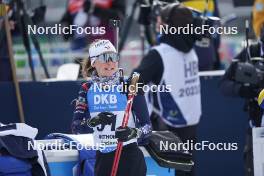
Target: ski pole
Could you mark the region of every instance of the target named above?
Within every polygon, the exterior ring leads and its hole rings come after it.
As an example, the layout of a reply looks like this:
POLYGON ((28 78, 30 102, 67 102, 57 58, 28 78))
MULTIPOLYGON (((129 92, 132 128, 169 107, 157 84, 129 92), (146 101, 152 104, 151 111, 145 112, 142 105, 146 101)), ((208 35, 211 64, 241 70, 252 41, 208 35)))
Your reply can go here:
MULTIPOLYGON (((139 79, 140 74, 135 72, 134 72, 132 76, 131 83, 129 86, 128 100, 127 103, 123 119, 122 123, 122 127, 126 127, 128 123, 129 118, 129 114, 130 114, 133 102, 133 100, 136 94, 137 90, 137 89, 136 85, 139 79)), ((123 146, 123 142, 119 141, 118 140, 117 148, 115 154, 113 165, 112 167, 111 176, 116 176, 118 168, 120 158, 122 151, 123 146)))
POLYGON ((6 33, 7 43, 9 56, 11 67, 13 82, 14 84, 17 101, 18 108, 20 120, 21 123, 25 123, 25 120, 23 106, 22 97, 21 95, 19 82, 17 78, 16 71, 16 66, 15 62, 13 49, 12 45, 12 38, 11 34, 10 29, 8 18, 8 16, 9 15, 5 14, 4 19, 4 25, 6 33))

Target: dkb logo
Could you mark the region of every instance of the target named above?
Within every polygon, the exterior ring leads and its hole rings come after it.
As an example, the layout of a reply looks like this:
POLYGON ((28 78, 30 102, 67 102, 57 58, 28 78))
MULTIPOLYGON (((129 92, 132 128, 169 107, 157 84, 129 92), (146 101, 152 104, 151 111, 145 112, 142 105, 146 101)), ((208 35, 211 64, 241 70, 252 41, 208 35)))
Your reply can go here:
POLYGON ((101 94, 99 95, 95 95, 94 98, 94 103, 95 105, 102 104, 115 104, 117 103, 117 99, 116 95, 110 94, 101 94))

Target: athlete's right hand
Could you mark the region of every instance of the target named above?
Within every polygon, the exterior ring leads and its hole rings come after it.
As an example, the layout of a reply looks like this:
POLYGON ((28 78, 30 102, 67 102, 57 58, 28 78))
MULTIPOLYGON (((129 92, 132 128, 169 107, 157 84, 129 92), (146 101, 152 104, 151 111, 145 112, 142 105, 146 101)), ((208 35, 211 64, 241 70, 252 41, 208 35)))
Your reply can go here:
POLYGON ((110 112, 102 112, 100 113, 96 116, 92 118, 87 122, 88 126, 92 127, 96 127, 98 125, 111 125, 114 120, 115 120, 116 117, 117 116, 110 112))

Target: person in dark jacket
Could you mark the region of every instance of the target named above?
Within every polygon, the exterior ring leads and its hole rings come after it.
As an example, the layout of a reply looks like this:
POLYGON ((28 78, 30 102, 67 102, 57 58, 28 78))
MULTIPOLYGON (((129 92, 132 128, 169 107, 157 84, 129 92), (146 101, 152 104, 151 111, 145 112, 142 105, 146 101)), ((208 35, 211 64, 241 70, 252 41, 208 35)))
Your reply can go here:
MULTIPOLYGON (((195 36, 190 34, 162 34, 159 45, 152 48, 142 60, 139 66, 134 71, 141 73, 141 82, 148 85, 152 84, 160 86, 171 86, 171 92, 151 92, 146 96, 151 98, 150 102, 152 109, 151 119, 154 130, 159 130, 168 129, 176 134, 181 138, 184 143, 190 140, 196 141, 196 127, 199 122, 201 114, 200 80, 198 74, 198 58, 194 50, 195 36), (192 109, 190 110, 190 104, 192 105, 192 109)), ((158 28, 162 25, 167 25, 171 27, 183 27, 193 23, 193 18, 191 10, 179 3, 172 3, 174 4, 169 4, 162 8, 161 15, 157 17, 158 28)), ((190 174, 183 171, 176 171, 177 176, 190 174)))
MULTIPOLYGON (((246 143, 244 151, 245 168, 245 172, 246 176, 254 176, 253 157, 252 134, 252 128, 257 127, 264 126, 263 112, 258 105, 257 98, 259 93, 263 87, 257 85, 245 84, 239 83, 235 78, 235 74, 238 70, 238 64, 246 61, 248 57, 250 58, 259 57, 264 58, 264 44, 263 46, 264 38, 264 21, 262 25, 258 25, 258 31, 259 32, 255 31, 258 38, 258 43, 250 45, 248 50, 244 49, 236 56, 229 67, 226 71, 221 81, 220 88, 222 93, 227 96, 244 98, 246 100, 245 109, 249 115, 249 127, 248 132, 246 136, 246 143)), ((263 61, 255 61, 255 66, 258 67, 256 64, 260 64, 259 66, 263 65, 263 61)), ((253 22, 257 19, 253 18, 253 22)))

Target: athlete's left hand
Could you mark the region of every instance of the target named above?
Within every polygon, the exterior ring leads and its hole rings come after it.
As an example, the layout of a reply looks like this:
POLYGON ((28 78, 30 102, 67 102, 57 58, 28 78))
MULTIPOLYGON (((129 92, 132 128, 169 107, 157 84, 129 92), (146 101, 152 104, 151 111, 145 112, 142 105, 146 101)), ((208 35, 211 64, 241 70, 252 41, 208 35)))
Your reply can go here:
POLYGON ((111 125, 115 119, 116 117, 117 116, 110 112, 102 112, 100 113, 96 116, 88 120, 87 125, 88 123, 88 126, 92 127, 96 127, 98 125, 111 125))
POLYGON ((138 133, 138 130, 136 128, 124 127, 121 126, 117 128, 115 132, 115 137, 119 140, 117 141, 124 142, 125 142, 137 137, 138 133))

